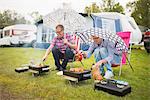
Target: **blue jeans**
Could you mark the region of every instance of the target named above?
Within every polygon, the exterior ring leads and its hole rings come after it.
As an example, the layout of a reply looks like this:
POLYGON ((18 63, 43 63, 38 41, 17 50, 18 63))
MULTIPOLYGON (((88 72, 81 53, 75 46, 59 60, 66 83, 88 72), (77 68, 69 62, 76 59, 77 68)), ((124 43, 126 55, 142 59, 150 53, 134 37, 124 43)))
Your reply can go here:
MULTIPOLYGON (((120 64, 121 59, 121 55, 115 55, 114 53, 113 57, 113 61, 109 62, 105 63, 107 64, 102 64, 100 67, 100 73, 103 74, 104 74, 104 66, 106 66, 107 70, 112 71, 113 71, 111 65, 112 63, 119 64, 120 64)), ((101 60, 106 58, 107 56, 108 58, 108 52, 106 48, 102 47, 103 48, 96 48, 94 51, 94 55, 96 63, 97 62, 101 60)))

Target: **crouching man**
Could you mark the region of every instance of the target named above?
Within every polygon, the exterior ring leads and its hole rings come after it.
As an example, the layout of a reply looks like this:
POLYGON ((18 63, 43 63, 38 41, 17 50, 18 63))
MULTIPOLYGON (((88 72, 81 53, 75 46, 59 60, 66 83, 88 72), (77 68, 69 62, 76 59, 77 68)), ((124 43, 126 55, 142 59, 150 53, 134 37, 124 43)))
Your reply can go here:
POLYGON ((85 58, 90 58, 92 54, 94 54, 95 62, 96 62, 93 66, 93 68, 96 67, 98 68, 95 68, 99 70, 101 75, 105 77, 103 78, 109 79, 114 76, 113 73, 112 66, 111 68, 112 64, 120 64, 121 59, 121 55, 123 55, 116 50, 118 49, 116 49, 114 44, 109 41, 103 39, 97 36, 91 35, 93 42, 90 46, 87 52, 84 54, 85 58), (106 68, 106 72, 104 72, 104 65, 106 68))
POLYGON ((62 25, 57 25, 56 28, 56 32, 57 36, 53 39, 51 44, 48 49, 47 49, 45 54, 42 59, 43 61, 46 60, 46 59, 51 51, 52 51, 52 52, 55 62, 56 68, 57 66, 56 70, 62 71, 65 70, 69 59, 73 59, 75 50, 78 47, 75 44, 74 39, 73 41, 72 35, 67 34, 67 32, 65 35, 64 30, 64 26, 62 25), (61 65, 60 60, 63 59, 63 61, 61 65))

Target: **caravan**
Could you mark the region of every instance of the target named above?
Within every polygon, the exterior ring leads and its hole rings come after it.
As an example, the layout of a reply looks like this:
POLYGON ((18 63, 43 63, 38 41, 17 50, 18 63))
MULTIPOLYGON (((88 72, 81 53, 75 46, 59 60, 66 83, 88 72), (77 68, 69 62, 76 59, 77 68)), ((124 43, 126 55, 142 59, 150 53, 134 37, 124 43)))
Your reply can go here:
POLYGON ((123 32, 130 31, 131 33, 131 38, 130 43, 134 44, 138 44, 141 40, 142 36, 142 34, 134 19, 131 17, 115 12, 105 12, 101 13, 95 13, 91 14, 91 16, 93 20, 93 26, 96 27, 102 28, 110 30, 115 33, 119 32, 123 32))
POLYGON ((4 28, 2 32, 2 38, 0 40, 0 45, 20 45, 30 43, 32 43, 36 41, 36 35, 37 29, 35 25, 19 24, 10 26, 4 28))

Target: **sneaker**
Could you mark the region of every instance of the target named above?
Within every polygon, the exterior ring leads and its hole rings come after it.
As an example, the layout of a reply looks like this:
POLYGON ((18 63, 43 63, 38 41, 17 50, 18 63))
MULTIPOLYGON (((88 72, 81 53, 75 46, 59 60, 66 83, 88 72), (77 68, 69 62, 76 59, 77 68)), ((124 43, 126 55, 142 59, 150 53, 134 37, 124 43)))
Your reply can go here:
POLYGON ((106 71, 104 77, 106 79, 110 79, 114 76, 112 72, 113 71, 106 71))
POLYGON ((54 69, 57 70, 59 70, 59 68, 54 69))
POLYGON ((59 69, 59 71, 63 71, 64 70, 61 66, 59 69))
POLYGON ((63 75, 63 71, 60 71, 56 73, 57 75, 62 76, 63 75))

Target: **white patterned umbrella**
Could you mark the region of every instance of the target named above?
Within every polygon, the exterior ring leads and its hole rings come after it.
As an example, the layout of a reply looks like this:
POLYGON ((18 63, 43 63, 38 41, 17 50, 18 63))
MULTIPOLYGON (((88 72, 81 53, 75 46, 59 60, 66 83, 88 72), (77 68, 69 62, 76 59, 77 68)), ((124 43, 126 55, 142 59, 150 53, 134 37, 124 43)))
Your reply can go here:
POLYGON ((55 30, 55 27, 59 24, 65 25, 64 26, 65 30, 63 31, 68 32, 72 32, 79 31, 84 29, 86 24, 86 19, 82 16, 73 10, 66 6, 64 6, 63 9, 58 9, 49 14, 43 18, 43 24, 46 26, 55 30))
POLYGON ((86 43, 91 42, 93 42, 91 38, 91 35, 93 35, 107 40, 115 44, 115 46, 118 51, 122 51, 127 52, 128 50, 128 48, 125 43, 121 38, 121 37, 114 33, 105 29, 97 28, 91 28, 86 30, 85 30, 82 32, 76 32, 76 34, 80 37, 82 41, 86 43))

